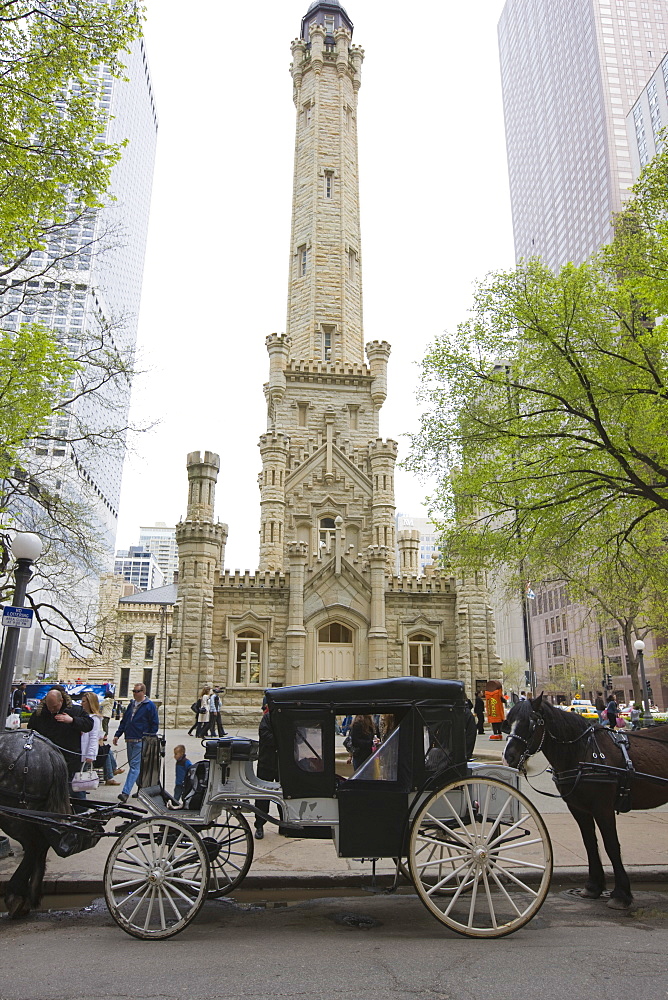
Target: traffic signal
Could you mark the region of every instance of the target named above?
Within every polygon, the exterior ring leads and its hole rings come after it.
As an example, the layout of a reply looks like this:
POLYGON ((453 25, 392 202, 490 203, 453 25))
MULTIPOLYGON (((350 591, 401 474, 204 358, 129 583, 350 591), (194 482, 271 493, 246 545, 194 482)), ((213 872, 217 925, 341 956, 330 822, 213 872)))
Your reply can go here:
POLYGON ((612 675, 608 673, 606 675, 606 685, 608 688, 612 688, 612 675))

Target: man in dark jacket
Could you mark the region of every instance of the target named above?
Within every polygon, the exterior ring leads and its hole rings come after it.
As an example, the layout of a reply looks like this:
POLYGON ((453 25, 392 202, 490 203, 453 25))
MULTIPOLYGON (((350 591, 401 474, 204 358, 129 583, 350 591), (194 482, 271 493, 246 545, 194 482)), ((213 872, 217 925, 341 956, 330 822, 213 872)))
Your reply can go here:
MULTIPOLYGON (((259 725, 258 732, 259 746, 258 750, 257 777, 266 781, 279 781, 278 766, 278 756, 268 706, 265 699, 263 703, 263 715, 259 725)), ((264 835, 264 829, 265 820, 256 815, 255 820, 255 839, 262 839, 264 835)), ((256 800, 256 807, 269 814, 271 800, 256 800)))
POLYGON ((118 797, 121 802, 125 803, 140 773, 142 742, 144 735, 151 735, 157 733, 159 726, 159 719, 156 706, 146 695, 146 686, 142 683, 137 683, 133 689, 133 699, 126 708, 119 726, 113 739, 113 745, 117 745, 120 736, 125 735, 128 757, 128 772, 123 789, 118 797))
POLYGON ((80 706, 74 705, 64 689, 54 686, 48 692, 40 704, 33 712, 28 722, 28 728, 46 737, 62 751, 67 767, 70 781, 75 773, 81 769, 81 734, 93 730, 93 718, 80 706))

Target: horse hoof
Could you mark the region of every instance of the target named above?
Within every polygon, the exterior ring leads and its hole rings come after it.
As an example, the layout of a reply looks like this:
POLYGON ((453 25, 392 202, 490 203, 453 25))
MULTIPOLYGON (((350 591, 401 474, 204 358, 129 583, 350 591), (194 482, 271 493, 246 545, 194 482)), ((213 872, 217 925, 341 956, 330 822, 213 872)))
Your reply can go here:
POLYGON ((28 915, 30 911, 30 905, 28 900, 23 897, 17 896, 7 896, 5 900, 7 905, 9 919, 19 919, 28 915))
POLYGON ((613 896, 608 900, 607 907, 612 909, 619 910, 625 910, 629 908, 631 904, 631 900, 626 901, 623 899, 613 896))
POLYGON ((591 889, 586 887, 580 890, 580 897, 587 899, 596 899, 600 897, 602 890, 591 889))

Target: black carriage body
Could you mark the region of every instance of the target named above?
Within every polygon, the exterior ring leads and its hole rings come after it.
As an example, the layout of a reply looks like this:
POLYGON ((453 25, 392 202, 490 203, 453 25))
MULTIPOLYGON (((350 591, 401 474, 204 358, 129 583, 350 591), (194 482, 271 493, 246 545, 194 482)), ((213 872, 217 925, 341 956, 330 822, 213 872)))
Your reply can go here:
MULTIPOLYGON (((338 799, 338 855, 345 857, 377 857, 402 856, 405 852, 409 808, 415 794, 434 778, 441 784, 467 775, 465 732, 465 694, 462 682, 408 677, 374 681, 334 682, 270 689, 266 693, 279 759, 280 782, 285 799, 338 799), (352 778, 344 779, 336 774, 335 741, 336 716, 393 714, 398 724, 386 742, 352 778)), ((323 835, 323 828, 313 830, 313 835, 323 835)))

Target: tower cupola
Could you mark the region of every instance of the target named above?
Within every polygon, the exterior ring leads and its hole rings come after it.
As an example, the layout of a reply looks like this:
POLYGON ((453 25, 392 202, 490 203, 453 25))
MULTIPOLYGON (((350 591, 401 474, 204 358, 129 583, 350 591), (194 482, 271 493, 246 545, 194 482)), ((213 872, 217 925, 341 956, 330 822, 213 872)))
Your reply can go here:
POLYGON ((314 0, 302 20, 301 29, 301 37, 306 43, 310 43, 310 26, 316 23, 324 27, 326 43, 331 44, 334 38, 334 34, 337 28, 342 27, 347 28, 352 38, 353 30, 353 24, 345 10, 337 0, 314 0))

